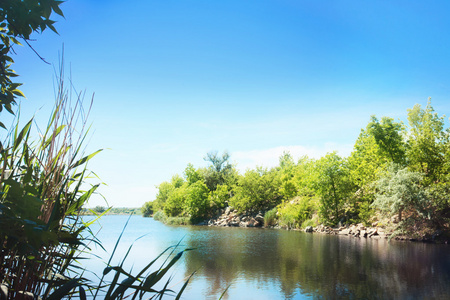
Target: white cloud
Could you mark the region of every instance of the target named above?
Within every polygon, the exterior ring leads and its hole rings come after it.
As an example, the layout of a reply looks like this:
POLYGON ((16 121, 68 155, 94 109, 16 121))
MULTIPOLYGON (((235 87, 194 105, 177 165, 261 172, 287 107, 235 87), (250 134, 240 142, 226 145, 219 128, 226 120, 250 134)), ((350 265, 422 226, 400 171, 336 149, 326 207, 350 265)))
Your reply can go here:
POLYGON ((314 146, 304 146, 300 145, 284 146, 280 146, 272 148, 260 150, 238 151, 231 153, 232 160, 237 164, 238 171, 244 172, 245 170, 255 168, 256 166, 271 167, 277 166, 279 162, 279 158, 285 151, 290 153, 293 157, 295 161, 305 155, 311 158, 319 158, 325 155, 329 152, 336 151, 342 156, 347 156, 352 152, 353 145, 341 145, 333 143, 326 143, 320 147, 314 146))

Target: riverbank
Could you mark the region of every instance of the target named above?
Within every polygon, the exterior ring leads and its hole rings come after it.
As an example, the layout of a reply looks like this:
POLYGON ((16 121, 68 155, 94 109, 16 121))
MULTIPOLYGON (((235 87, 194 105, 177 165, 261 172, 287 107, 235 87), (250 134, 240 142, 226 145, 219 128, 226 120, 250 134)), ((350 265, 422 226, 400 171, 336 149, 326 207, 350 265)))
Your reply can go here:
POLYGON ((286 226, 272 225, 265 224, 264 212, 250 213, 239 213, 228 206, 221 214, 214 218, 201 222, 195 225, 204 226, 231 227, 258 227, 293 230, 303 231, 307 233, 314 233, 336 235, 349 236, 357 238, 384 239, 393 239, 403 241, 409 241, 433 243, 439 243, 450 244, 450 238, 440 231, 418 237, 414 237, 399 233, 395 230, 396 224, 394 223, 382 226, 377 222, 373 223, 372 226, 365 226, 361 223, 335 227, 326 226, 321 224, 316 226, 307 226, 304 228, 290 228, 286 226))

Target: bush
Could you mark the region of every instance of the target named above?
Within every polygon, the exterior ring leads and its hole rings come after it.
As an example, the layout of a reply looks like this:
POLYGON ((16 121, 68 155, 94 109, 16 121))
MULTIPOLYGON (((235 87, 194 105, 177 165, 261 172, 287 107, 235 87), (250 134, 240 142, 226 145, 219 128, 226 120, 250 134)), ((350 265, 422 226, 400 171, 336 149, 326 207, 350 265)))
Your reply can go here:
POLYGON ((153 206, 153 202, 146 202, 141 208, 141 210, 143 217, 151 217, 153 214, 154 210, 153 206))
POLYGON ((265 227, 272 226, 276 225, 277 209, 278 208, 273 208, 265 213, 264 218, 264 225, 265 227))
POLYGON ((154 220, 163 222, 164 224, 165 222, 167 218, 167 217, 164 212, 165 211, 160 210, 155 213, 154 212, 153 218, 154 220))
POLYGON ((297 197, 288 202, 286 202, 278 206, 278 216, 280 225, 289 228, 299 228, 302 223, 307 219, 311 218, 312 214, 317 210, 317 205, 313 198, 305 197, 297 197))

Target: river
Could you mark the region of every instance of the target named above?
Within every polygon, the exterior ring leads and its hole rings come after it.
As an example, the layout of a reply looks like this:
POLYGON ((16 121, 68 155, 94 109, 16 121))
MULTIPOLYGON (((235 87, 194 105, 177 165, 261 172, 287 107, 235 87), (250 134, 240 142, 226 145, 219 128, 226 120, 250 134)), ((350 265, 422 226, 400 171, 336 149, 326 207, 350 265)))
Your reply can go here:
MULTIPOLYGON (((253 228, 225 228, 201 226, 167 226, 150 218, 132 215, 111 264, 119 264, 130 246, 133 245, 124 265, 124 269, 135 274, 166 248, 181 241, 179 249, 196 248, 195 250, 186 252, 170 273, 174 290, 179 290, 185 277, 196 271, 183 295, 183 299, 218 299, 224 290, 230 286, 223 299, 405 299, 450 299, 450 245, 440 245, 420 243, 391 241, 317 234, 311 234, 295 231, 253 228)), ((95 274, 101 273, 129 216, 103 216, 99 223, 92 226, 94 233, 99 230, 98 237, 106 251, 92 245, 92 255, 99 255, 102 259, 93 258, 82 263, 95 274)), ((95 280, 95 275, 87 273, 86 277, 95 280)))

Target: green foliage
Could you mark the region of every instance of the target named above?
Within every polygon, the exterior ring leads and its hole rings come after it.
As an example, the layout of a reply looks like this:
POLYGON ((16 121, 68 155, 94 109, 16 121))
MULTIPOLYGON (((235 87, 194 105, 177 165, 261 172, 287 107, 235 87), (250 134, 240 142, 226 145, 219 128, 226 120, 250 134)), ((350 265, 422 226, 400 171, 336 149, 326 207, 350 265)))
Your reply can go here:
POLYGON ((151 201, 144 203, 144 204, 141 208, 141 210, 143 217, 150 217, 152 216, 154 211, 153 202, 149 202, 151 201))
POLYGON ((377 182, 378 193, 377 194, 373 206, 385 212, 390 215, 399 214, 399 221, 402 221, 402 215, 404 211, 409 214, 416 213, 424 217, 428 217, 427 209, 429 205, 429 200, 425 192, 426 191, 419 186, 422 179, 422 174, 410 171, 406 168, 400 169, 395 165, 391 165, 388 170, 388 173, 377 182))
POLYGON ((90 185, 85 181, 90 173, 86 168, 86 164, 98 151, 85 157, 81 150, 87 134, 84 123, 77 123, 77 120, 86 120, 88 111, 83 108, 82 99, 76 99, 76 109, 70 106, 70 98, 64 86, 64 80, 60 74, 58 89, 59 96, 47 127, 36 141, 32 142, 32 120, 20 130, 18 122, 5 142, 0 145, 0 166, 1 170, 0 185, 0 259, 1 263, 0 284, 6 284, 9 289, 8 299, 14 299, 23 291, 47 298, 53 291, 56 295, 65 289, 79 286, 79 279, 67 280, 62 278, 68 274, 80 276, 74 261, 81 253, 84 238, 82 234, 89 225, 82 222, 79 217, 80 211, 99 185, 90 185), (42 282, 41 278, 49 279, 42 282))
POLYGON ((231 197, 231 190, 229 186, 225 184, 223 185, 218 185, 216 189, 210 193, 210 199, 213 211, 223 208, 227 205, 229 200, 231 197))
POLYGON ((157 221, 159 221, 163 223, 165 223, 165 221, 167 218, 167 217, 164 212, 163 210, 158 210, 160 211, 155 212, 153 216, 153 219, 157 221))
MULTIPOLYGON (((2 0, 0 3, 0 102, 0 112, 5 108, 8 112, 13 113, 12 109, 12 105, 16 103, 16 98, 24 96, 22 92, 18 89, 22 84, 13 81, 13 78, 18 76, 11 67, 14 61, 10 54, 14 52, 14 46, 20 46, 19 37, 29 45, 30 37, 33 32, 41 33, 48 28, 55 32, 54 21, 49 18, 53 12, 63 17, 63 13, 59 7, 64 1, 49 0, 45 1, 31 0, 24 1, 12 0, 2 0)), ((1 122, 0 126, 5 127, 1 122)))
POLYGON ((405 144, 403 140, 403 136, 404 128, 403 124, 394 122, 392 118, 383 117, 380 123, 375 116, 372 116, 371 121, 367 126, 367 130, 370 135, 374 137, 375 141, 379 148, 381 153, 385 156, 389 158, 391 162, 398 164, 405 165, 405 144))
POLYGON ((241 212, 246 211, 254 211, 270 209, 274 207, 280 203, 281 197, 278 191, 279 183, 274 170, 269 171, 263 168, 258 168, 255 170, 248 170, 244 175, 239 177, 237 185, 234 189, 235 195, 230 200, 230 205, 241 212))
POLYGON ((177 216, 183 213, 184 211, 186 199, 186 193, 188 186, 187 184, 186 184, 174 189, 170 194, 165 204, 163 209, 165 214, 170 217, 177 216))
POLYGON ((206 184, 201 181, 197 181, 191 185, 187 188, 185 204, 185 210, 190 217, 192 221, 208 218, 206 217, 210 214, 210 210, 211 206, 210 203, 209 190, 206 185, 206 184))
POLYGON ((206 169, 195 169, 190 163, 184 171, 185 182, 180 176, 175 176, 170 183, 164 183, 160 185, 156 203, 170 216, 202 218, 212 216, 216 211, 229 205, 241 212, 267 211, 267 224, 277 221, 283 226, 292 227, 299 227, 305 224, 321 222, 327 225, 336 225, 341 221, 346 222, 371 224, 381 211, 381 218, 396 213, 407 211, 408 222, 416 225, 420 222, 431 228, 449 230, 450 204, 447 196, 450 191, 450 151, 449 128, 445 129, 444 117, 437 116, 429 102, 424 110, 418 104, 408 112, 409 127, 405 127, 402 122, 395 122, 392 118, 384 117, 378 120, 374 115, 356 140, 353 151, 348 158, 342 158, 334 152, 330 153, 318 160, 303 157, 296 163, 288 151, 279 158, 279 166, 270 170, 260 168, 252 169, 241 175, 228 163, 229 155, 225 152, 221 157, 215 152, 210 153, 204 158, 212 164, 206 169), (401 167, 394 172, 390 166, 394 163, 401 167), (385 188, 396 186, 397 192, 393 193, 385 188), (410 197, 400 192, 409 189, 410 197))
POLYGON ((156 200, 154 202, 155 209, 161 210, 164 208, 165 204, 175 189, 175 188, 172 183, 166 182, 162 182, 158 187, 158 192, 156 196, 156 200))
POLYGON ((296 197, 290 201, 282 203, 278 207, 278 214, 279 222, 280 226, 290 228, 299 228, 304 221, 309 219, 312 217, 313 213, 317 211, 318 206, 316 202, 313 198, 303 197, 296 197))
POLYGON ((327 155, 316 162, 316 178, 314 183, 314 187, 320 199, 320 215, 325 223, 334 225, 338 223, 343 215, 343 209, 345 202, 349 200, 352 192, 352 184, 349 175, 349 170, 345 159, 343 159, 334 152, 327 154, 327 155))
POLYGON ((190 163, 189 163, 184 172, 184 176, 186 180, 186 182, 190 185, 195 183, 198 181, 202 181, 204 180, 203 175, 200 171, 199 169, 195 169, 193 165, 190 163))
POLYGON ((449 132, 444 130, 444 117, 440 117, 434 111, 429 99, 426 109, 422 109, 420 105, 416 105, 411 109, 408 110, 408 119, 410 128, 410 132, 408 140, 408 153, 409 165, 412 170, 421 173, 425 175, 425 184, 430 184, 434 182, 445 180, 445 176, 449 173, 448 164, 445 158, 448 158, 449 132))
POLYGON ((285 199, 290 199, 297 195, 298 192, 294 177, 295 173, 295 164, 293 159, 289 152, 284 152, 280 158, 279 177, 280 183, 279 192, 281 196, 285 199))
POLYGON ((305 228, 309 226, 314 227, 318 226, 319 224, 318 218, 317 217, 313 217, 313 218, 306 220, 301 224, 301 228, 305 229, 305 228))
POLYGON ((277 208, 276 207, 266 212, 264 216, 264 225, 265 227, 272 226, 276 225, 277 212, 277 208))

